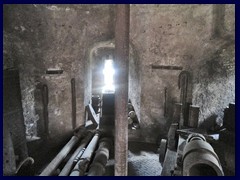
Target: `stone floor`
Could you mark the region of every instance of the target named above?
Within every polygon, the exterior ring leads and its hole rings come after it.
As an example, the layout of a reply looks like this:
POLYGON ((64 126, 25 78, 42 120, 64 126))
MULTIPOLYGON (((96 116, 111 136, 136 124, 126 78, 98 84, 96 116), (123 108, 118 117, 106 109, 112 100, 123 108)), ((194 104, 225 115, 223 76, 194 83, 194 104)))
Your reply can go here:
MULTIPOLYGON (((160 163, 159 162, 159 156, 156 152, 157 148, 157 146, 153 144, 136 142, 129 142, 128 161, 128 176, 160 176, 162 168, 160 163)), ((113 154, 111 154, 108 163, 106 167, 106 171, 105 176, 113 176, 114 174, 114 163, 113 154)))

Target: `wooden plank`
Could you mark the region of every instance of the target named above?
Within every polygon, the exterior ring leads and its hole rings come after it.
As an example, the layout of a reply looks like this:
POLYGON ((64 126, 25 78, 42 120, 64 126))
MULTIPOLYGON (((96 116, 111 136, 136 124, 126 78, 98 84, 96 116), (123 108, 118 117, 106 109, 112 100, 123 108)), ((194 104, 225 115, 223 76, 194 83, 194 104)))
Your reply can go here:
POLYGON ((93 123, 93 124, 98 125, 99 125, 99 118, 96 114, 94 110, 95 109, 93 109, 91 104, 90 104, 88 105, 87 105, 86 109, 88 113, 88 116, 93 123))
POLYGON ((177 151, 175 151, 167 149, 167 150, 164 161, 162 170, 161 175, 162 176, 172 176, 172 172, 174 171, 174 168, 177 163, 177 159, 178 155, 182 155, 184 146, 185 146, 185 139, 183 137, 179 136, 178 145, 177 151))
POLYGON ((167 149, 167 150, 164 161, 162 170, 161 175, 162 176, 171 176, 173 171, 174 171, 174 167, 176 162, 177 154, 177 153, 178 152, 174 151, 167 149))
POLYGON ((114 176, 127 176, 128 172, 128 161, 127 163, 128 155, 128 120, 127 122, 128 113, 127 109, 128 103, 128 83, 129 51, 129 38, 130 8, 130 4, 117 4, 116 7, 115 33, 115 67, 117 67, 115 75, 115 80, 114 80, 117 85, 115 93, 115 123, 114 152, 114 158, 115 162, 114 167, 114 176))

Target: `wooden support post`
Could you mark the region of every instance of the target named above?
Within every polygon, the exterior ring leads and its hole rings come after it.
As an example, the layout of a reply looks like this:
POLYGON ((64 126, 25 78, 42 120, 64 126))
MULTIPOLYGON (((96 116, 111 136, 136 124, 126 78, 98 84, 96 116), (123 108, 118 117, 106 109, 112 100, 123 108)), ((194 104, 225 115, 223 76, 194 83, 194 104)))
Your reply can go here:
POLYGON ((175 103, 173 117, 173 123, 180 123, 181 116, 182 110, 182 104, 180 103, 175 103))
POLYGON ((129 23, 130 5, 119 4, 121 5, 116 5, 116 15, 115 38, 115 59, 116 57, 115 64, 116 69, 115 82, 116 86, 115 97, 115 176, 127 176, 128 169, 127 165, 128 137, 128 108, 127 110, 128 102, 128 82, 129 48, 129 23))

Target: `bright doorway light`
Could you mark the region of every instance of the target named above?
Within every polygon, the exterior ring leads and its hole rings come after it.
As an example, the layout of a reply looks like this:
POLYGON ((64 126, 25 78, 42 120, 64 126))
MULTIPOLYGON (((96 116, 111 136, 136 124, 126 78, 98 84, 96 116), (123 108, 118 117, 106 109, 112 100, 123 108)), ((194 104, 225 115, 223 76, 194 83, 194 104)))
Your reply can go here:
POLYGON ((113 81, 114 71, 115 73, 113 66, 113 61, 112 59, 109 59, 105 60, 104 68, 103 70, 104 78, 104 82, 103 93, 114 93, 115 91, 114 83, 113 81))

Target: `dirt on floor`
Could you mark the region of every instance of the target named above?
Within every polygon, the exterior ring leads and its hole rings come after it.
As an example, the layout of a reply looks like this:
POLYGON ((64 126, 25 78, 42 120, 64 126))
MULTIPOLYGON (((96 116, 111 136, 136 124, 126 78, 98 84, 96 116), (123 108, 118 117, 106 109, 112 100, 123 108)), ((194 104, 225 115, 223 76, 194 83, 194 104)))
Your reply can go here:
MULTIPOLYGON (((136 142, 129 142, 128 159, 128 176, 160 176, 162 169, 162 167, 159 161, 159 154, 157 154, 157 145, 148 143, 136 142)), ((105 176, 113 176, 114 174, 114 157, 112 153, 108 162, 109 163, 107 163, 105 176)))

